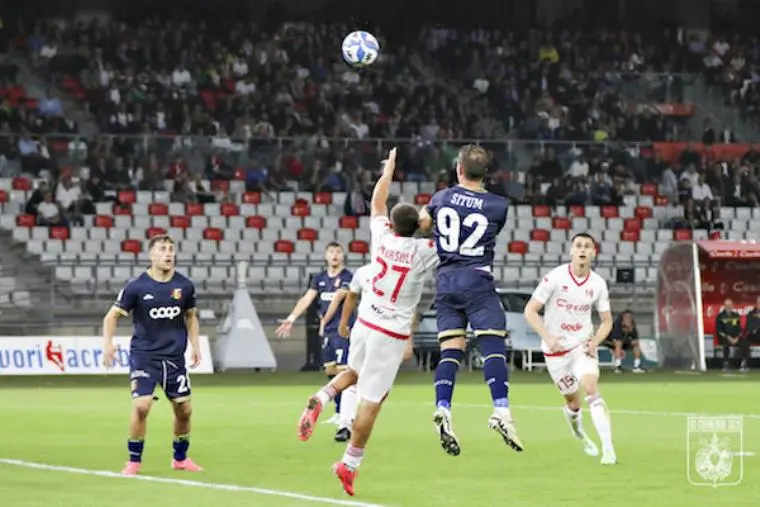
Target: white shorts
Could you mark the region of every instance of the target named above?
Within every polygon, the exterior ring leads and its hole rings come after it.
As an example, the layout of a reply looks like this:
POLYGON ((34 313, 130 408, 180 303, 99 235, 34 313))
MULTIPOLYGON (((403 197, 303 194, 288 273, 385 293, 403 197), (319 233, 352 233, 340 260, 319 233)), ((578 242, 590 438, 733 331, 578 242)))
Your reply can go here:
POLYGON ((580 345, 564 355, 545 357, 545 363, 548 371, 554 383, 563 395, 571 395, 578 391, 580 380, 583 376, 590 375, 599 376, 599 372, 598 359, 590 357, 586 355, 584 346, 580 345))
POLYGON ((379 403, 384 399, 394 382, 403 359, 407 343, 403 340, 391 337, 384 333, 372 329, 357 321, 351 331, 348 361, 348 367, 358 373, 357 392, 359 398, 375 403, 379 403))

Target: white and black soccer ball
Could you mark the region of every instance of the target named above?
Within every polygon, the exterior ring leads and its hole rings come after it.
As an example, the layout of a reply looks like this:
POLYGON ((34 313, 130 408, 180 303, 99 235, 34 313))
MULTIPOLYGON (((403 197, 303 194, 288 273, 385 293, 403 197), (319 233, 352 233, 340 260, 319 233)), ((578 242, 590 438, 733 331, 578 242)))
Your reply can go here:
POLYGON ((350 33, 344 38, 342 45, 342 56, 345 62, 355 68, 362 68, 371 65, 377 60, 380 50, 380 46, 376 37, 367 31, 358 30, 350 33))

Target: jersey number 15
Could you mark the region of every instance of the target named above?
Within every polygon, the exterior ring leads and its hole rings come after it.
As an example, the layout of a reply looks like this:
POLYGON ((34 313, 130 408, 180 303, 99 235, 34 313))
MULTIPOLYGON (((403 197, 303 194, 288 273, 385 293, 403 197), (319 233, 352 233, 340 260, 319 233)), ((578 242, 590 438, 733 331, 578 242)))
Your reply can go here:
POLYGON ((394 264, 390 265, 381 257, 376 257, 375 261, 381 266, 381 271, 372 279, 372 288, 374 293, 379 297, 385 296, 385 292, 377 286, 380 281, 387 277, 390 270, 398 274, 398 279, 390 296, 390 301, 395 303, 402 286, 411 268, 407 266, 402 266, 394 264))
POLYGON ((464 256, 482 256, 485 250, 484 246, 478 244, 487 231, 489 221, 483 214, 473 213, 466 215, 462 221, 459 215, 454 209, 447 207, 441 207, 436 214, 436 224, 439 235, 438 241, 442 250, 451 253, 457 253, 464 256), (470 233, 462 241, 461 234, 462 227, 471 229, 470 233))

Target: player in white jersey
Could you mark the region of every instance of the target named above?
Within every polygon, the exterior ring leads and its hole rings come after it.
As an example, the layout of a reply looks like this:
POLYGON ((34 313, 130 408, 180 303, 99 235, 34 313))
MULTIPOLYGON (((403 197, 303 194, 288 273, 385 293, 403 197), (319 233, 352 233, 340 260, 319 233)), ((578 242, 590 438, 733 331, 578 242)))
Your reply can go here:
POLYGON ((581 442, 587 455, 596 456, 600 453, 595 443, 587 436, 582 427, 581 410, 582 403, 580 389, 585 393, 592 420, 602 443, 602 464, 615 464, 617 460, 613 444, 609 412, 598 390, 599 369, 597 351, 598 346, 610 333, 613 321, 611 313, 607 283, 603 278, 591 270, 590 265, 595 256, 596 247, 594 238, 590 234, 582 233, 573 237, 570 250, 571 263, 556 267, 542 279, 525 308, 524 314, 527 321, 541 338, 546 365, 553 381, 565 399, 564 412, 574 437, 581 442), (601 319, 601 323, 595 334, 591 316, 592 307, 596 309, 601 319), (543 307, 544 311, 543 320, 538 314, 543 307))
POLYGON ((356 322, 351 332, 351 347, 348 360, 348 370, 337 377, 310 399, 299 422, 299 432, 301 440, 307 440, 312 433, 321 410, 337 393, 356 383, 359 404, 350 441, 342 460, 333 466, 334 472, 348 495, 354 495, 354 481, 381 405, 392 386, 401 364, 408 352, 426 276, 438 262, 437 250, 431 240, 414 238, 419 222, 419 212, 413 205, 402 203, 395 205, 388 218, 387 201, 395 167, 396 149, 393 148, 384 166, 383 174, 376 184, 371 203, 371 263, 355 275, 344 302, 339 329, 340 335, 347 336, 350 317, 357 303, 358 295, 362 295, 356 322))

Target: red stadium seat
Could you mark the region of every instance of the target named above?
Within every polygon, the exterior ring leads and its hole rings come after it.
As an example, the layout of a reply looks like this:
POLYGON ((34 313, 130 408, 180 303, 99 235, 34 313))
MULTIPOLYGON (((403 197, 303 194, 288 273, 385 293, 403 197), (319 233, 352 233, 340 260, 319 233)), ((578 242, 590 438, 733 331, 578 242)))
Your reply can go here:
POLYGON ((146 238, 149 239, 153 238, 153 237, 167 234, 167 233, 166 229, 159 227, 151 227, 146 230, 146 238))
POLYGON ((12 189, 20 191, 28 191, 32 189, 32 185, 31 181, 27 178, 23 177, 15 177, 12 181, 12 189))
POLYGON ((339 220, 339 227, 343 229, 357 229, 359 226, 359 222, 358 217, 352 216, 342 216, 339 220))
POLYGON ((333 202, 333 197, 331 193, 327 192, 318 192, 313 195, 313 203, 321 205, 331 205, 333 202))
POLYGON ((261 203, 261 192, 244 192, 242 199, 242 203, 247 204, 254 204, 256 205, 261 203))
POLYGON ((349 244, 348 248, 349 252, 354 253, 361 254, 365 254, 369 253, 369 245, 366 241, 360 240, 352 240, 349 244))
POLYGON ((624 221, 624 231, 635 231, 637 232, 641 230, 641 220, 638 218, 626 218, 624 221))
POLYGON ((190 227, 191 221, 190 217, 182 215, 176 216, 170 216, 170 226, 176 228, 181 228, 185 229, 190 227))
POLYGON ((655 206, 667 206, 669 203, 669 199, 665 196, 661 196, 657 195, 659 196, 655 196, 654 202, 655 206))
POLYGON ((189 203, 185 205, 185 212, 187 216, 204 216, 204 208, 203 204, 197 203, 189 203))
POLYGON ((114 204, 112 210, 112 214, 115 215, 132 216, 132 208, 130 204, 114 204))
POLYGON ((16 225, 20 227, 35 227, 36 223, 36 216, 29 214, 23 214, 16 217, 16 225))
POLYGON ((653 212, 651 208, 647 206, 637 206, 634 211, 634 215, 638 218, 643 220, 644 219, 650 218, 653 216, 653 212))
POLYGON ((295 199, 294 204, 299 205, 309 205, 309 201, 302 197, 300 197, 295 199))
POLYGON ((617 218, 619 215, 619 210, 617 206, 609 205, 603 205, 600 210, 601 216, 604 218, 617 218))
POLYGON ((581 205, 571 205, 568 209, 568 213, 572 216, 577 217, 585 217, 585 206, 581 205))
POLYGON ((657 186, 654 184, 649 183, 647 184, 642 184, 640 188, 640 194, 643 195, 647 196, 651 196, 653 197, 657 195, 657 186))
POLYGON ((676 241, 691 241, 693 236, 692 234, 692 230, 688 229, 676 229, 673 233, 673 239, 676 241))
POLYGON ((624 230, 620 232, 620 240, 628 242, 639 242, 639 230, 624 230))
POLYGON ((142 243, 135 239, 129 239, 122 241, 121 246, 122 251, 126 253, 132 253, 137 254, 141 252, 142 248, 142 243))
POLYGON ((265 229, 267 226, 267 218, 260 216, 256 215, 254 216, 250 216, 246 218, 246 227, 257 229, 265 229))
POLYGON ((722 239, 722 232, 718 230, 714 231, 712 231, 709 235, 709 239, 712 240, 718 240, 722 239))
POLYGON ((299 217, 303 217, 311 215, 310 206, 306 203, 298 202, 291 206, 291 215, 299 217))
POLYGON ((229 190, 230 185, 229 181, 225 180, 212 180, 211 183, 211 189, 212 191, 216 191, 220 190, 224 192, 228 192, 229 190))
POLYGON ((235 180, 244 181, 246 178, 246 172, 244 168, 237 168, 234 173, 234 178, 235 180))
POLYGON ((153 202, 148 207, 148 214, 156 216, 161 216, 168 215, 169 209, 168 205, 166 203, 158 202, 153 202))
POLYGON ((420 193, 415 196, 415 204, 421 206, 427 205, 429 203, 432 196, 430 194, 424 193, 420 193))
POLYGON ((62 226, 54 226, 49 229, 49 235, 50 239, 65 240, 69 239, 69 228, 62 226))
POLYGON ((118 192, 117 197, 119 203, 124 204, 134 204, 136 201, 136 192, 132 190, 123 190, 118 192))
POLYGON ((220 205, 220 215, 227 217, 234 216, 238 216, 240 213, 239 207, 233 203, 224 203, 220 205))
POLYGON ((114 226, 114 220, 112 216, 104 215, 97 215, 94 219, 94 226, 104 228, 110 228, 114 226))
POLYGON ((536 241, 545 242, 549 241, 550 237, 550 231, 543 229, 533 229, 530 234, 531 241, 536 241))
POLYGON ((552 226, 554 229, 565 230, 570 230, 572 227, 572 220, 567 217, 554 217, 552 220, 552 226))
POLYGON ((222 229, 215 227, 206 227, 203 232, 203 237, 205 240, 218 241, 222 241, 224 237, 224 233, 222 229))
POLYGON ((524 255, 528 253, 528 243, 524 241, 511 241, 508 246, 508 252, 511 253, 524 255))
POLYGON ((4 204, 8 202, 9 198, 9 195, 7 191, 3 189, 0 189, 0 204, 4 204))
POLYGON ((287 240, 279 240, 274 243, 274 252, 279 253, 291 254, 295 251, 294 245, 291 241, 287 240))
POLYGON ((549 217, 551 214, 551 209, 549 206, 543 205, 535 205, 537 206, 533 206, 532 213, 533 211, 533 217, 549 217))
POLYGON ((318 240, 318 231, 312 228, 303 227, 305 228, 298 229, 297 236, 299 240, 312 242, 318 240))

